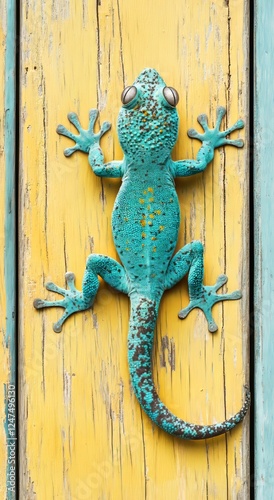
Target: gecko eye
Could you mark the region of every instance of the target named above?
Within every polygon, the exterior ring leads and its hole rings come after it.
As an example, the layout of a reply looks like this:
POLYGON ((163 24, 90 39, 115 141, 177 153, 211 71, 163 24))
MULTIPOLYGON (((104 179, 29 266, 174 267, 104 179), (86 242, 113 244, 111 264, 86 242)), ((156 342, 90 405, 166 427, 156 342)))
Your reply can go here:
POLYGON ((121 100, 123 105, 125 105, 125 106, 133 101, 137 94, 137 88, 134 86, 127 86, 123 91, 121 95, 121 100))
POLYGON ((166 86, 163 90, 163 94, 166 101, 171 107, 176 107, 179 101, 179 95, 177 91, 172 87, 168 87, 166 86))

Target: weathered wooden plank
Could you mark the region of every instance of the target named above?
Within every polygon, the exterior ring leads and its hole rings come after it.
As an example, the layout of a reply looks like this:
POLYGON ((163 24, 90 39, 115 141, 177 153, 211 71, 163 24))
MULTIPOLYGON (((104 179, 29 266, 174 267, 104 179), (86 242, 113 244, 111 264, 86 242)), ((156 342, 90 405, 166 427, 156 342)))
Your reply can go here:
POLYGON ((15 1, 1 1, 0 8, 0 107, 0 214, 0 330, 1 334, 0 351, 0 418, 2 424, 0 428, 0 497, 10 499, 15 498, 15 470, 16 436, 15 417, 16 355, 16 332, 15 328, 16 314, 16 213, 15 186, 15 60, 16 29, 15 20, 15 1))
MULTIPOLYGON (((194 157, 199 145, 186 138, 186 130, 194 125, 198 114, 208 111, 210 124, 215 122, 216 107, 221 104, 228 106, 228 123, 247 116, 247 52, 246 2, 192 2, 176 0, 170 5, 166 2, 115 2, 111 0, 96 2, 30 0, 22 5, 22 70, 21 223, 21 301, 25 301, 20 316, 21 382, 21 492, 28 498, 60 498, 71 499, 108 498, 248 498, 248 420, 230 435, 206 442, 193 443, 176 440, 156 429, 142 412, 130 389, 127 359, 128 300, 103 285, 92 311, 74 317, 67 322, 61 335, 55 335, 50 326, 60 315, 60 309, 37 313, 32 307, 32 300, 37 297, 54 296, 43 289, 45 280, 63 284, 65 271, 74 270, 79 289, 86 259, 90 251, 117 257, 111 236, 110 217, 119 182, 115 180, 100 180, 91 173, 86 159, 81 153, 67 160, 61 153, 70 141, 55 135, 56 124, 65 123, 68 110, 78 112, 85 126, 90 107, 99 107, 101 124, 106 119, 115 124, 120 104, 120 94, 124 86, 130 84, 145 66, 155 67, 169 84, 178 89, 181 97, 178 108, 181 119, 180 139, 174 151, 174 159, 194 157)), ((246 151, 228 148, 217 153, 214 163, 204 174, 177 182, 182 211, 182 224, 178 247, 193 239, 201 239, 205 245, 206 284, 214 283, 217 275, 225 271, 229 277, 229 290, 242 288, 244 297, 242 301, 215 306, 214 315, 220 329, 215 336, 209 335, 202 314, 194 312, 183 322, 177 319, 178 312, 187 301, 186 282, 167 293, 162 305, 156 335, 154 376, 161 398, 174 413, 190 421, 205 423, 220 421, 240 409, 248 367, 247 321, 248 317, 248 181, 246 151)), ((112 131, 102 142, 107 161, 122 158, 114 126, 112 131)))
POLYGON ((274 285, 272 268, 273 264, 273 248, 274 234, 271 222, 271 218, 274 211, 274 203, 273 140, 271 117, 274 110, 274 97, 270 87, 274 70, 273 62, 274 44, 273 40, 274 20, 274 3, 263 1, 255 1, 255 98, 254 107, 255 111, 254 128, 254 197, 255 201, 254 224, 255 286, 254 294, 255 332, 255 474, 254 482, 255 498, 272 498, 274 485, 273 472, 274 421, 273 394, 273 361, 274 355, 272 319, 274 312, 274 285))

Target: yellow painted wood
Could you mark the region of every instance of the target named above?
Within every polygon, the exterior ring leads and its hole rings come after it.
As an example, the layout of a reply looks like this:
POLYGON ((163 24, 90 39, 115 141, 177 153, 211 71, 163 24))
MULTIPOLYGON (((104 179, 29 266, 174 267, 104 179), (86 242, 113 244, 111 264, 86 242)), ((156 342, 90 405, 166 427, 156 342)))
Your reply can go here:
MULTIPOLYGON (((148 2, 144 0, 134 1, 30 0, 22 3, 21 68, 21 242, 20 380, 21 384, 21 498, 100 499, 248 499, 248 419, 229 435, 211 440, 193 443, 176 439, 155 428, 143 413, 130 389, 127 359, 128 299, 103 284, 92 311, 77 315, 68 321, 60 335, 53 333, 51 326, 61 314, 59 309, 37 313, 31 305, 34 297, 55 297, 43 288, 44 282, 52 280, 62 286, 66 270, 74 270, 80 288, 87 255, 92 251, 117 257, 112 240, 110 216, 119 185, 119 180, 101 180, 93 175, 83 153, 66 160, 62 150, 70 144, 68 140, 57 136, 55 130, 58 123, 66 124, 67 111, 78 111, 83 124, 87 125, 89 108, 99 107, 101 120, 112 121, 113 129, 102 142, 106 160, 122 158, 115 127, 123 87, 130 84, 145 66, 155 67, 167 82, 179 91, 180 138, 173 155, 174 159, 194 157, 199 145, 187 138, 186 131, 195 124, 198 113, 208 112, 210 125, 214 124, 216 106, 227 105, 229 125, 241 117, 247 120, 247 28, 245 0, 198 2, 183 0, 148 2)), ((242 301, 217 305, 213 311, 220 329, 214 336, 208 333, 203 315, 195 310, 184 322, 177 319, 177 313, 187 302, 186 280, 164 296, 158 322, 154 358, 154 376, 161 398, 174 413, 192 422, 209 423, 220 421, 236 412, 242 404, 243 386, 248 377, 248 194, 247 150, 224 149, 217 152, 214 162, 203 174, 176 182, 182 208, 182 221, 178 247, 194 239, 201 239, 205 246, 205 283, 212 284, 220 273, 225 272, 229 275, 228 290, 243 289, 242 301)))

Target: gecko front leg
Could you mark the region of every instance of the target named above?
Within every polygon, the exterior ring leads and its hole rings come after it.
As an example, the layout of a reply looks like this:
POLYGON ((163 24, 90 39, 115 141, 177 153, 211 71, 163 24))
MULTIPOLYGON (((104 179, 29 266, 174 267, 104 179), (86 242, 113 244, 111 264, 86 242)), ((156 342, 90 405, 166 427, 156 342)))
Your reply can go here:
POLYGON ((217 110, 216 126, 211 130, 208 125, 208 117, 204 114, 199 115, 197 119, 203 130, 203 134, 193 129, 188 130, 188 136, 202 142, 202 145, 198 152, 196 160, 185 159, 185 160, 172 161, 172 170, 174 177, 184 177, 193 175, 202 172, 214 158, 214 150, 219 147, 226 146, 233 146, 239 148, 243 147, 244 143, 242 139, 230 139, 226 137, 231 134, 231 133, 244 127, 244 122, 240 119, 233 125, 227 129, 222 131, 220 128, 222 121, 226 113, 226 109, 223 107, 218 107, 217 110))
POLYGON ((108 122, 104 122, 98 133, 94 133, 94 126, 99 113, 96 109, 92 109, 89 114, 89 125, 87 130, 83 129, 78 118, 77 114, 72 112, 68 114, 68 119, 74 126, 79 133, 79 136, 73 133, 62 125, 58 125, 57 129, 57 133, 66 137, 74 141, 75 145, 64 150, 65 157, 68 157, 77 151, 81 151, 88 154, 89 163, 93 171, 97 176, 104 177, 114 177, 118 178, 123 176, 123 161, 112 161, 104 164, 104 157, 100 145, 100 141, 103 135, 111 128, 111 124, 108 122))
POLYGON ((221 106, 217 108, 217 116, 216 125, 214 129, 210 129, 208 126, 208 120, 207 115, 203 114, 198 116, 198 121, 203 129, 204 133, 201 134, 194 129, 190 129, 188 132, 188 136, 192 138, 197 139, 204 143, 204 142, 208 142, 214 149, 222 146, 229 145, 234 146, 239 148, 243 147, 244 143, 242 139, 233 139, 233 140, 226 138, 229 134, 236 130, 242 129, 244 126, 244 122, 240 119, 233 125, 227 129, 223 131, 220 130, 220 126, 223 119, 226 113, 226 109, 221 106))
POLYGON ((75 142, 75 144, 73 147, 67 148, 64 151, 65 156, 68 157, 77 151, 88 153, 93 146, 99 145, 101 137, 111 128, 111 124, 108 122, 104 122, 99 132, 94 134, 94 125, 98 115, 98 111, 96 109, 92 109, 89 114, 89 125, 87 130, 83 129, 81 125, 78 117, 76 113, 72 112, 68 114, 68 119, 74 126, 79 133, 79 135, 73 134, 72 132, 62 125, 58 125, 56 130, 58 134, 62 135, 69 138, 75 142))

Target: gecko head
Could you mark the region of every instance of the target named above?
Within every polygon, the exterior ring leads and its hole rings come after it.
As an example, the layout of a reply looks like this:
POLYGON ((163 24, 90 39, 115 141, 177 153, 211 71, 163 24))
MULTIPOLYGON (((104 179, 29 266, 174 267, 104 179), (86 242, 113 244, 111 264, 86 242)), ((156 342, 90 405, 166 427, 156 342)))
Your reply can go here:
POLYGON ((131 86, 126 87, 121 95, 122 105, 118 118, 118 135, 121 146, 125 154, 129 159, 144 158, 149 159, 163 164, 169 156, 176 142, 178 135, 179 116, 176 107, 179 100, 178 92, 173 88, 167 86, 156 70, 148 68, 142 71, 131 86))

